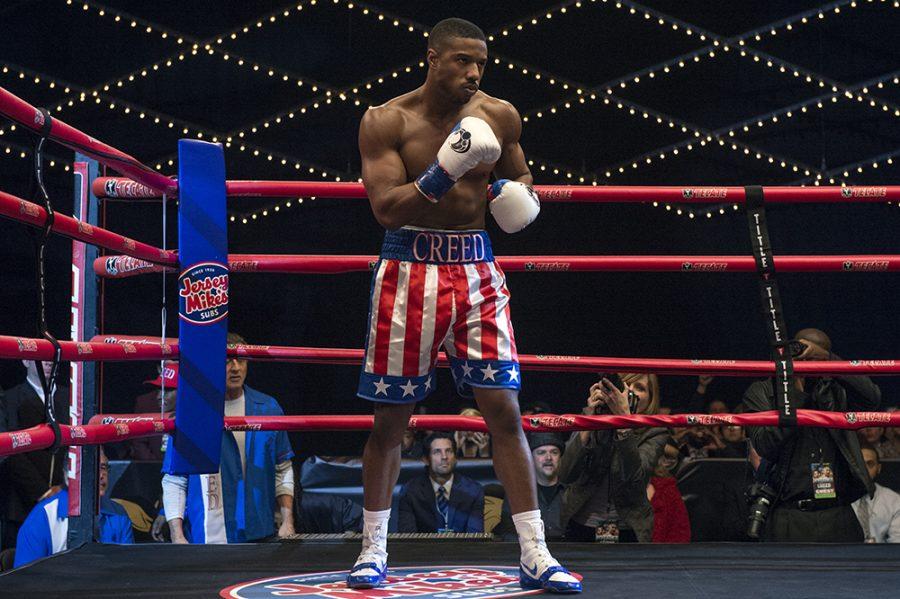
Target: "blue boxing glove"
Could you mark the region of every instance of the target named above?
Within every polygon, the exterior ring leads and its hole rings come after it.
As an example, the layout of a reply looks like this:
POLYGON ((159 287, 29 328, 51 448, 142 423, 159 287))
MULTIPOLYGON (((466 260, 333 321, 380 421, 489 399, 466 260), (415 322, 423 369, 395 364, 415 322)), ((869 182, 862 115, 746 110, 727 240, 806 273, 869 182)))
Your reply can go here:
POLYGON ((502 230, 507 233, 515 233, 522 230, 536 219, 540 211, 540 201, 536 193, 530 185, 505 179, 498 179, 488 189, 489 209, 495 220, 502 230))
POLYGON ((456 181, 480 163, 492 164, 499 159, 501 152, 500 144, 490 126, 483 120, 477 117, 467 116, 456 125, 438 151, 437 158, 415 181, 416 188, 430 201, 435 203, 452 188, 456 181))

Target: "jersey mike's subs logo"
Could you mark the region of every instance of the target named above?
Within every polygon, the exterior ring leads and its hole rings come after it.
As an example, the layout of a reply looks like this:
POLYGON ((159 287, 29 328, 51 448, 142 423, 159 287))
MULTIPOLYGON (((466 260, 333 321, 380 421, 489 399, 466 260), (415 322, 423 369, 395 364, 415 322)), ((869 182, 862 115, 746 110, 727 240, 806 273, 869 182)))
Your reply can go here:
POLYGON ((179 316, 186 321, 202 325, 215 323, 228 315, 228 294, 229 276, 227 267, 219 263, 207 262, 194 265, 182 272, 179 278, 179 316))
POLYGON ((284 576, 236 584, 220 591, 219 596, 230 599, 256 599, 276 597, 349 599, 358 598, 386 598, 453 599, 506 598, 540 594, 541 590, 525 590, 520 588, 518 578, 518 568, 491 566, 423 566, 390 568, 386 582, 379 588, 367 591, 349 589, 346 585, 347 572, 322 572, 284 576))

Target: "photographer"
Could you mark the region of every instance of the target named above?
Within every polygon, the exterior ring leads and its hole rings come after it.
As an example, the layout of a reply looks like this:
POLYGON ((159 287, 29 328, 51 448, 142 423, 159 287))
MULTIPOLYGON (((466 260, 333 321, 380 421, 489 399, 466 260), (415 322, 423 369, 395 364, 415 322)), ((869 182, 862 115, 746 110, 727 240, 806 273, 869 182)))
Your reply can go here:
MULTIPOLYGON (((755 449, 769 465, 763 478, 766 486, 765 497, 750 498, 757 509, 757 520, 766 519, 761 537, 768 541, 822 542, 862 542, 864 534, 850 504, 864 495, 872 496, 874 488, 867 472, 856 433, 851 430, 838 430, 808 427, 748 427, 747 431, 755 449)), ((843 412, 878 410, 881 398, 880 389, 866 376, 796 377, 789 392, 795 407, 843 412)), ((794 361, 841 359, 831 353, 832 343, 825 333, 816 329, 803 329, 796 336, 794 361)), ((745 392, 743 402, 747 413, 776 409, 772 379, 753 383, 745 392)))
MULTIPOLYGON (((669 436, 669 430, 662 428, 585 431, 573 433, 561 458, 559 476, 560 482, 567 485, 563 498, 561 525, 566 531, 566 540, 611 542, 628 541, 651 542, 653 527, 653 511, 645 490, 669 436)), ((627 415, 632 414, 657 414, 659 407, 659 383, 656 374, 606 375, 591 387, 584 413, 588 415, 601 414, 627 415)))

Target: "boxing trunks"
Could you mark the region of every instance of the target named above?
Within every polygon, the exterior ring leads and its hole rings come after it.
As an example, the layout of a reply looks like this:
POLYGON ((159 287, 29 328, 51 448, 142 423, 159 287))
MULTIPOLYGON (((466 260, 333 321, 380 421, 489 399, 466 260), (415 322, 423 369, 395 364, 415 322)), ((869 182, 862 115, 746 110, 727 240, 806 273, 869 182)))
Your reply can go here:
POLYGON ((505 284, 505 275, 495 262, 487 233, 481 230, 449 231, 405 227, 386 233, 379 261, 375 267, 370 298, 369 325, 365 348, 365 357, 358 389, 359 397, 378 402, 405 403, 423 400, 436 388, 434 372, 439 348, 446 352, 459 395, 472 398, 472 387, 520 389, 520 372, 508 304, 510 296, 505 284))

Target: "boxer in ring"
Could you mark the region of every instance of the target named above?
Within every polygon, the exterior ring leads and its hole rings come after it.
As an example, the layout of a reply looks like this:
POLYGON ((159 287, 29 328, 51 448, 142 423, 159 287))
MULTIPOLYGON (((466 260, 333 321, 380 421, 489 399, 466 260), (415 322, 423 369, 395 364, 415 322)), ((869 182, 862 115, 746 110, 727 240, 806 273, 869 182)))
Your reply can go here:
MULTIPOLYGON (((537 217, 540 207, 520 143, 521 119, 513 106, 478 90, 488 58, 485 36, 477 26, 461 19, 446 19, 435 26, 428 38, 426 82, 421 87, 368 110, 362 119, 359 136, 363 180, 376 220, 388 230, 373 278, 365 359, 357 395, 374 402, 375 421, 363 454, 364 524, 362 551, 346 582, 352 588, 374 588, 384 582, 387 571, 386 537, 393 489, 398 479, 401 441, 416 402, 425 399, 435 388, 434 368, 439 347, 446 350, 459 394, 474 396, 492 435, 494 466, 508 496, 521 547, 520 576, 521 587, 563 593, 580 593, 582 584, 554 559, 547 548, 537 502, 531 454, 523 432, 517 398, 520 378, 504 274, 494 261, 489 238, 484 230, 486 207, 504 232, 517 233, 537 217), (498 179, 488 186, 492 172, 498 179)), ((443 488, 436 491, 436 500, 446 501, 443 488)))

